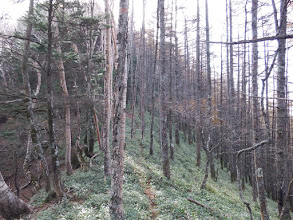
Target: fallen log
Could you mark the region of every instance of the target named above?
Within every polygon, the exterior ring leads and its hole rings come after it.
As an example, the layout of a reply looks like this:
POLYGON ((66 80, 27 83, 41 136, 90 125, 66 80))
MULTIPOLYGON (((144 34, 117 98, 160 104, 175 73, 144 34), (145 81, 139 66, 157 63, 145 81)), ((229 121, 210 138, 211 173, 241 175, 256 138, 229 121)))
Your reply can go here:
MULTIPOLYGON (((221 218, 222 217, 218 214, 215 213, 219 213, 219 211, 207 206, 206 205, 199 202, 190 198, 187 198, 187 200, 200 206, 211 211, 216 214, 217 217, 221 218)), ((224 215, 226 214, 221 214, 222 216, 227 217, 229 216, 224 215)))
POLYGON ((200 206, 204 208, 208 209, 212 211, 217 211, 213 209, 197 201, 190 198, 187 198, 187 200, 200 206))

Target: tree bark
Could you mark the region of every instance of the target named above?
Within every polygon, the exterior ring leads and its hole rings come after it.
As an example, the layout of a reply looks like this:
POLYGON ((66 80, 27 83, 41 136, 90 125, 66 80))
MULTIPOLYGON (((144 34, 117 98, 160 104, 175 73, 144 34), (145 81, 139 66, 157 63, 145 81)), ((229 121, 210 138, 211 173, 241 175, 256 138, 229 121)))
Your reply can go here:
POLYGON ((160 118, 161 124, 161 128, 162 148, 163 170, 164 176, 168 179, 170 179, 170 172, 169 155, 169 151, 167 133, 167 123, 166 118, 167 112, 166 107, 166 97, 167 83, 166 62, 166 55, 165 34, 165 0, 160 0, 159 2, 160 14, 160 31, 161 29, 160 38, 160 54, 161 64, 160 62, 161 68, 161 82, 160 86, 161 90, 161 107, 160 105, 161 110, 161 114, 160 118))
MULTIPOLYGON (((27 119, 29 123, 30 127, 30 131, 29 131, 31 138, 33 146, 37 146, 37 150, 39 158, 40 158, 43 165, 45 171, 46 189, 48 192, 50 188, 49 170, 46 158, 44 156, 43 149, 35 121, 35 118, 33 109, 34 104, 32 98, 31 86, 30 83, 28 69, 27 71, 28 66, 28 62, 30 51, 30 40, 26 40, 25 45, 24 51, 22 59, 21 71, 26 95, 27 96, 26 101, 27 106, 26 113, 27 119)), ((29 170, 32 164, 31 155, 33 151, 33 147, 28 144, 27 147, 28 147, 24 163, 24 169, 30 182, 32 178, 33 173, 29 170)), ((33 15, 34 11, 34 1, 32 0, 30 2, 29 12, 28 17, 30 18, 29 20, 30 22, 33 15)), ((28 39, 31 37, 32 29, 32 24, 33 23, 29 22, 26 31, 26 38, 28 39)))
POLYGON ((197 151, 196 166, 200 167, 201 163, 201 151, 202 147, 201 122, 201 110, 200 106, 201 94, 201 84, 200 77, 201 79, 200 68, 201 63, 200 58, 200 15, 199 0, 197 0, 197 28, 196 47, 196 72, 197 76, 196 83, 196 92, 197 92, 196 96, 197 109, 196 107, 197 112, 196 125, 196 135, 197 141, 196 143, 197 151))
POLYGON ((146 0, 143 0, 143 18, 141 34, 142 34, 142 51, 141 69, 141 76, 140 95, 140 109, 141 127, 141 137, 142 141, 144 139, 145 127, 145 115, 144 117, 145 111, 145 86, 146 68, 146 49, 145 30, 145 14, 146 0))
POLYGON ((128 14, 129 0, 120 0, 119 23, 119 28, 117 36, 118 48, 118 65, 115 85, 116 89, 114 96, 114 107, 113 130, 113 139, 112 143, 113 147, 112 154, 112 164, 111 187, 110 212, 111 219, 117 220, 123 219, 123 187, 124 165, 125 134, 126 101, 127 79, 127 72, 126 70, 127 66, 126 57, 127 43, 128 21, 128 14))
MULTIPOLYGON (((209 33, 209 26, 208 7, 208 2, 207 0, 205 1, 206 17, 206 36, 207 44, 206 42, 207 64, 207 85, 208 95, 207 99, 208 109, 208 126, 211 127, 212 125, 212 120, 211 122, 212 116, 212 110, 211 99, 212 94, 211 77, 210 55, 210 44, 208 43, 209 41, 210 36, 209 33)), ((214 158, 214 154, 215 153, 211 152, 206 156, 209 156, 210 170, 212 179, 216 180, 216 177, 213 156, 214 158)), ((210 149, 210 142, 209 140, 207 147, 207 151, 211 150, 210 149)), ((212 127, 209 132, 209 136, 210 138, 212 131, 212 127)))
POLYGON ((173 0, 172 0, 171 15, 171 23, 170 38, 169 57, 170 58, 169 63, 169 105, 167 121, 169 129, 169 136, 170 154, 170 159, 174 159, 174 152, 173 133, 173 128, 172 130, 173 122, 172 106, 173 104, 173 81, 172 83, 173 75, 173 0))
POLYGON ((60 42, 59 35, 59 30, 58 23, 57 23, 55 28, 56 46, 57 53, 59 54, 58 65, 58 69, 61 87, 62 87, 64 101, 65 115, 65 138, 66 148, 65 161, 66 171, 67 175, 71 175, 72 173, 71 154, 72 156, 71 133, 71 114, 69 97, 68 88, 67 90, 66 76, 62 55, 63 55, 60 42))
MULTIPOLYGON (((258 47, 257 43, 253 43, 252 54, 252 78, 253 102, 253 139, 254 143, 258 143, 260 138, 260 127, 259 116, 260 118, 259 110, 258 91, 258 47)), ((260 204, 261 218, 265 220, 270 219, 267 209, 265 192, 263 175, 262 158, 260 149, 254 149, 254 161, 256 181, 258 196, 260 204)), ((257 29, 257 20, 258 0, 252 0, 252 31, 253 39, 256 39, 258 34, 257 29)))
POLYGON ((51 159, 52 167, 50 171, 50 177, 52 184, 53 188, 50 190, 50 194, 55 194, 58 198, 63 197, 64 193, 62 189, 61 176, 59 168, 58 147, 56 142, 54 126, 54 118, 53 120, 54 113, 53 96, 54 98, 53 91, 53 81, 51 65, 52 65, 52 54, 53 34, 52 30, 53 10, 53 0, 49 0, 48 17, 48 41, 47 48, 48 46, 47 57, 47 99, 48 121, 48 128, 49 144, 51 151, 51 159))
POLYGON ((111 76, 113 69, 111 55, 111 16, 109 8, 109 0, 105 0, 105 5, 106 21, 108 26, 106 29, 106 43, 105 47, 106 51, 106 70, 104 78, 104 118, 103 133, 103 140, 104 162, 104 175, 106 179, 109 175, 110 176, 111 169, 111 165, 110 144, 109 145, 110 137, 110 126, 112 107, 111 101, 112 85, 111 80, 111 76))
MULTIPOLYGON (((175 42, 175 79, 175 86, 176 96, 175 94, 177 101, 179 98, 179 81, 180 77, 179 62, 179 50, 177 32, 177 10, 178 12, 177 4, 177 0, 175 0, 175 28, 174 32, 175 42)), ((179 111, 175 115, 174 119, 175 123, 175 142, 177 146, 180 146, 179 126, 180 120, 179 111)))
POLYGON ((0 171, 0 214, 6 219, 11 220, 15 218, 19 218, 19 216, 23 214, 27 214, 31 211, 28 205, 12 193, 8 186, 5 182, 1 173, 0 171))
MULTIPOLYGON (((287 112, 286 95, 286 81, 285 77, 286 63, 285 59, 286 55, 286 39, 278 39, 278 48, 279 52, 278 57, 277 83, 277 137, 276 143, 277 161, 277 190, 278 202, 279 214, 281 214, 284 202, 286 191, 288 187, 288 167, 286 137, 287 112)), ((280 0, 280 18, 278 31, 277 35, 286 35, 287 23, 287 0, 280 0)), ((289 205, 284 210, 282 218, 285 219, 290 219, 289 205)))
POLYGON ((158 0, 157 5, 157 27, 156 34, 155 49, 155 53, 153 70, 151 94, 152 102, 151 100, 152 105, 151 112, 151 120, 150 137, 150 155, 153 155, 153 151, 154 135, 154 128, 155 110, 155 83, 157 66, 157 62, 158 46, 158 40, 159 22, 159 0, 158 0))
POLYGON ((135 56, 134 35, 133 33, 134 29, 134 0, 132 0, 132 11, 131 20, 130 39, 130 49, 129 47, 130 53, 130 60, 131 86, 131 129, 131 138, 132 140, 135 134, 135 113, 136 95, 136 86, 137 88, 136 81, 136 68, 137 60, 136 62, 134 58, 135 56))

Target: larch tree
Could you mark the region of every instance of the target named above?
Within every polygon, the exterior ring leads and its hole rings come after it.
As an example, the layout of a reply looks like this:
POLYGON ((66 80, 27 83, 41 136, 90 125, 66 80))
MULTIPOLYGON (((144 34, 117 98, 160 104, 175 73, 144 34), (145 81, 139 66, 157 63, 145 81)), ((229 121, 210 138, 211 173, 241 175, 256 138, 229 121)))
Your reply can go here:
POLYGON ((129 41, 130 45, 129 47, 130 53, 130 69, 129 67, 131 80, 130 82, 131 84, 131 91, 128 93, 131 93, 131 138, 132 140, 135 134, 135 114, 136 94, 137 81, 136 76, 136 68, 137 60, 135 60, 135 54, 134 35, 134 0, 132 0, 131 20, 130 35, 129 33, 130 37, 129 41))
POLYGON ((103 136, 103 140, 104 162, 104 174, 107 178, 110 174, 111 165, 110 144, 110 133, 111 129, 110 126, 112 107, 111 103, 112 89, 111 76, 113 69, 113 65, 111 53, 112 49, 111 48, 111 15, 110 11, 109 0, 105 0, 105 10, 107 27, 106 30, 106 37, 105 35, 106 41, 105 47, 106 53, 106 71, 104 77, 104 113, 103 136))
MULTIPOLYGON (((206 17, 206 46, 207 66, 207 88, 208 92, 207 97, 207 117, 208 115, 207 123, 209 127, 213 126, 212 125, 212 91, 211 72, 211 63, 210 44, 210 35, 209 31, 210 31, 209 23, 208 4, 208 0, 205 1, 206 17)), ((211 176, 214 180, 216 177, 214 163, 214 152, 212 151, 207 153, 207 157, 209 161, 210 165, 211 176)), ((213 128, 208 128, 211 131, 207 131, 209 134, 209 136, 212 136, 213 128)), ((210 147, 208 143, 206 151, 210 151, 210 147)))
POLYGON ((196 124, 196 135, 197 155, 197 159, 196 166, 200 167, 201 161, 201 152, 202 146, 201 135, 201 110, 200 106, 201 102, 200 100, 201 96, 201 87, 200 74, 201 76, 200 70, 201 72, 200 65, 201 65, 200 58, 200 15, 199 0, 197 0, 197 26, 196 31, 197 29, 196 42, 196 76, 197 74, 196 83, 196 105, 197 105, 196 109, 197 113, 196 124))
POLYGON ((173 133, 173 128, 172 130, 173 122, 173 114, 172 107, 171 107, 173 104, 173 8, 174 0, 172 0, 171 13, 171 21, 170 19, 171 24, 170 31, 170 37, 169 56, 169 106, 168 113, 167 120, 169 132, 169 137, 170 155, 170 159, 174 159, 174 152, 173 133))
MULTIPOLYGON (((174 28, 175 48, 175 68, 174 73, 175 71, 175 99, 178 99, 179 97, 179 81, 180 77, 179 60, 179 49, 177 31, 177 17, 178 13, 177 0, 175 0, 175 30, 174 28)), ((175 142, 177 146, 180 146, 179 126, 180 121, 180 117, 178 111, 175 115, 175 120, 174 118, 175 124, 175 142)))
POLYGON ((146 77, 146 58, 147 60, 146 53, 146 47, 145 28, 145 16, 146 4, 146 0, 143 0, 143 19, 141 32, 142 48, 141 47, 142 52, 141 61, 140 60, 141 65, 140 69, 141 75, 140 74, 141 79, 140 90, 140 108, 141 128, 141 137, 142 141, 144 139, 145 127, 145 107, 146 85, 145 79, 146 77))
POLYGON ((155 55, 154 58, 153 71, 151 83, 151 119, 150 138, 150 155, 153 155, 154 149, 153 151, 154 145, 154 132, 155 114, 155 85, 156 79, 155 81, 157 74, 156 75, 157 69, 157 62, 158 48, 158 44, 159 26, 159 0, 158 0, 157 5, 157 20, 156 31, 155 48, 155 52, 154 50, 155 55))
MULTIPOLYGON (((278 39, 278 57, 277 64, 278 62, 277 79, 277 132, 276 141, 277 153, 276 157, 277 161, 277 192, 279 213, 280 215, 285 204, 285 197, 289 182, 288 179, 289 170, 288 169, 288 152, 286 140, 286 125, 288 122, 286 95, 286 39, 278 39)), ((278 30, 277 34, 286 36, 287 26, 287 14, 288 0, 280 0, 280 20, 276 26, 278 26, 277 30, 278 30)), ((282 219, 290 219, 289 206, 286 206, 283 214, 282 219)))
MULTIPOLYGON (((260 120, 259 122, 260 115, 259 111, 258 88, 258 44, 256 41, 252 46, 252 81, 253 109, 253 142, 257 144, 260 140, 260 120)), ((269 219, 269 214, 267 210, 265 191, 263 177, 262 156, 260 148, 254 150, 254 158, 256 174, 255 176, 256 180, 257 189, 261 212, 261 217, 266 220, 269 219)), ((258 0, 252 0, 252 38, 257 40, 258 33, 258 29, 257 24, 258 18, 257 14, 258 6, 258 0)))
POLYGON ((112 152, 112 161, 111 186, 110 211, 111 220, 112 219, 118 220, 123 218, 123 187, 124 165, 125 136, 126 105, 127 77, 127 62, 126 57, 127 47, 128 25, 128 16, 129 0, 120 0, 119 13, 119 27, 117 36, 118 52, 118 65, 116 73, 115 85, 114 100, 114 106, 113 110, 114 115, 113 122, 113 138, 112 143, 113 147, 112 152))
POLYGON ((166 101, 167 83, 166 58, 166 53, 165 32, 165 0, 160 0, 159 2, 160 18, 160 65, 161 73, 160 71, 161 76, 160 85, 160 93, 161 98, 160 102, 160 107, 161 115, 160 113, 161 132, 162 148, 163 170, 164 176, 168 179, 170 179, 170 172, 169 151, 167 133, 167 118, 166 120, 167 112, 167 105, 166 101))

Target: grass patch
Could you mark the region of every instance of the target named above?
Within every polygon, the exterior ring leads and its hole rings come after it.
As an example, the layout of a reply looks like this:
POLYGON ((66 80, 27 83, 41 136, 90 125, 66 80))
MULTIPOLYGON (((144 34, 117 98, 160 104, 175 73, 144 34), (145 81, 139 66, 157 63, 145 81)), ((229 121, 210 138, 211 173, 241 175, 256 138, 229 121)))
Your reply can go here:
MULTIPOLYGON (((205 156, 202 153, 202 165, 200 168, 196 167, 196 148, 194 144, 190 145, 181 139, 180 147, 175 146, 175 159, 171 161, 171 180, 169 181, 163 176, 162 167, 162 162, 158 140, 158 135, 155 136, 154 145, 154 157, 149 156, 149 138, 150 118, 149 114, 146 114, 146 131, 144 141, 140 140, 139 122, 137 117, 137 130, 134 139, 130 139, 130 119, 127 119, 126 132, 126 145, 125 166, 124 189, 124 207, 125 219, 152 219, 152 218, 169 220, 172 219, 249 219, 249 215, 245 207, 240 200, 236 183, 230 184, 230 176, 228 172, 219 168, 219 164, 215 164, 219 171, 218 181, 216 182, 208 178, 206 190, 200 190, 200 185, 204 175, 205 156), (188 201, 187 198, 191 198, 200 202, 213 209, 214 211, 209 210, 188 201), (153 194, 153 198, 149 197, 153 194)), ((101 154, 95 161, 95 165, 92 169, 75 171, 73 175, 69 176, 63 176, 65 187, 71 189, 75 195, 74 201, 65 199, 43 211, 38 214, 38 219, 109 219, 110 183, 105 181, 103 175, 103 159, 101 154)), ((268 209, 272 219, 278 219, 277 212, 277 204, 268 198, 268 209)), ((255 219, 260 219, 259 207, 257 203, 251 202, 252 211, 255 219)), ((43 202, 43 192, 40 192, 33 200, 34 206, 40 206, 43 202)), ((251 188, 247 185, 244 194, 246 200, 251 200, 251 188)), ((159 128, 155 127, 155 135, 159 128)), ((156 118, 156 126, 158 122, 156 118)))

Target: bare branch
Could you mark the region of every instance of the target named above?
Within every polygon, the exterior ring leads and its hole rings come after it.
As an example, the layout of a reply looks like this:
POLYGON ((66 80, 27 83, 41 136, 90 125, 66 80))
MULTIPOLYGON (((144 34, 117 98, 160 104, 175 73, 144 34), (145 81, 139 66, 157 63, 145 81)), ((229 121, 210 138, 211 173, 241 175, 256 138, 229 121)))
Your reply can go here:
POLYGON ((287 204, 290 195, 288 194, 290 194, 290 190, 293 183, 293 179, 292 179, 289 184, 286 195, 284 202, 284 204, 279 218, 280 220, 283 219, 284 212, 286 207, 286 202, 287 204))
MULTIPOLYGON (((233 45, 242 44, 253 43, 265 41, 279 40, 282 39, 291 39, 293 38, 293 34, 288 34, 290 35, 281 35, 271 36, 260 38, 255 39, 245 40, 230 42, 213 41, 209 41, 209 43, 218 44, 223 44, 228 45, 232 44, 233 45)), ((205 41, 200 41, 203 42, 207 42, 205 41)))
MULTIPOLYGON (((219 211, 209 207, 204 204, 201 203, 193 199, 189 198, 187 198, 187 200, 200 206, 213 212, 219 212, 219 211)), ((217 214, 217 217, 221 217, 221 216, 217 214)), ((228 217, 224 214, 221 214, 226 217, 228 217)))
POLYGON ((0 100, 0 104, 9 104, 17 102, 21 102, 25 100, 23 99, 17 99, 15 100, 1 101, 0 100))

